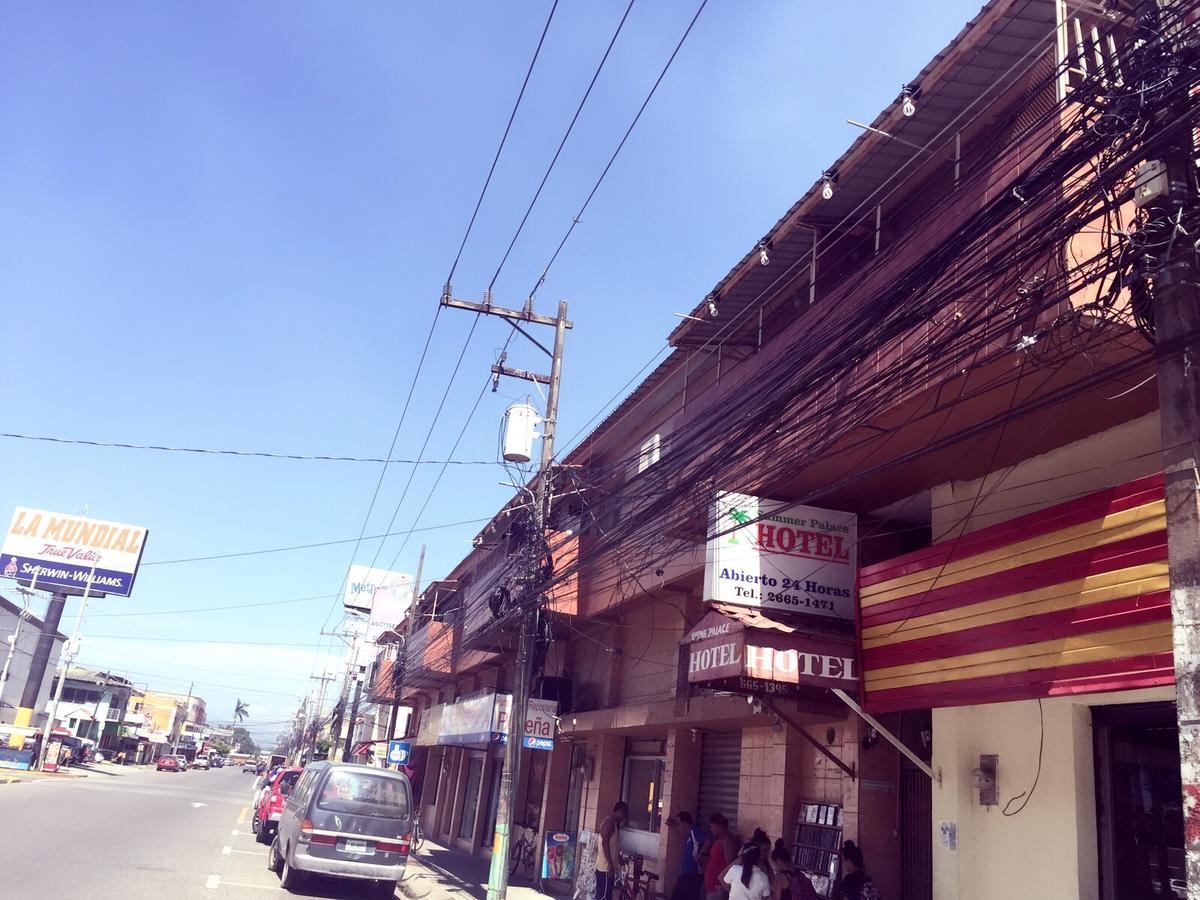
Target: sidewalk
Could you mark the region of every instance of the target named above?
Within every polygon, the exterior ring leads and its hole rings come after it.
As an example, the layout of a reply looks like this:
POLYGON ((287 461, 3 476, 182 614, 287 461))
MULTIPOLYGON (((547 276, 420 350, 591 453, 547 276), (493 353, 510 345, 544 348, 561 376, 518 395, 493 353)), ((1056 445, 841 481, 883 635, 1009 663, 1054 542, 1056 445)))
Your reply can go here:
MULTIPOLYGON (((400 893, 411 900, 460 900, 465 896, 485 900, 490 864, 489 860, 472 856, 462 851, 443 847, 426 838, 420 853, 410 857, 405 874, 400 883, 400 893)), ((555 893, 544 893, 528 882, 520 878, 510 884, 507 894, 508 900, 566 900, 570 895, 570 884, 555 882, 555 893)))
POLYGON ((0 769, 0 784, 39 780, 47 780, 71 778, 86 778, 89 774, 85 771, 78 771, 71 769, 66 772, 45 772, 15 769, 0 769))

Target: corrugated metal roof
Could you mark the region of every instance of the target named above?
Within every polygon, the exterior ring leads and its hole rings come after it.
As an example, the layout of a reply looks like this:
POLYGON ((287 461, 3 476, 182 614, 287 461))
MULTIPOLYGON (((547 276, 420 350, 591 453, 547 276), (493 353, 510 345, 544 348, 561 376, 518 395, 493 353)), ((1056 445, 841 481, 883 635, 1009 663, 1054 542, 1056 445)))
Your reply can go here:
MULTIPOLYGON (((758 241, 709 294, 717 297, 718 317, 709 317, 706 296, 669 335, 674 351, 587 435, 566 457, 566 462, 578 462, 598 435, 602 434, 684 362, 682 354, 697 348, 745 340, 747 329, 757 329, 757 309, 794 284, 811 259, 815 227, 819 232, 862 215, 869 216, 891 183, 921 169, 921 152, 882 135, 864 130, 831 167, 839 176, 832 199, 822 199, 820 178, 765 235, 772 243, 767 267, 758 263, 758 241)), ((916 146, 953 139, 956 124, 971 122, 971 111, 1001 96, 1039 57, 1038 49, 1050 49, 1054 38, 1055 0, 993 0, 911 81, 921 89, 916 115, 908 119, 901 114, 899 97, 870 124, 916 146)))

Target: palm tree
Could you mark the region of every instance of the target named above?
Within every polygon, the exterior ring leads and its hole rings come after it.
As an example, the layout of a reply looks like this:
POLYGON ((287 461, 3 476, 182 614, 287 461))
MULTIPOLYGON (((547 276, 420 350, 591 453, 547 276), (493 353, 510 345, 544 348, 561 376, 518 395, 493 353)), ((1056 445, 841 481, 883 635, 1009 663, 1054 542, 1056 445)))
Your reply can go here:
POLYGON ((241 723, 244 719, 248 717, 248 704, 240 700, 240 698, 236 700, 234 714, 234 719, 235 723, 241 723))

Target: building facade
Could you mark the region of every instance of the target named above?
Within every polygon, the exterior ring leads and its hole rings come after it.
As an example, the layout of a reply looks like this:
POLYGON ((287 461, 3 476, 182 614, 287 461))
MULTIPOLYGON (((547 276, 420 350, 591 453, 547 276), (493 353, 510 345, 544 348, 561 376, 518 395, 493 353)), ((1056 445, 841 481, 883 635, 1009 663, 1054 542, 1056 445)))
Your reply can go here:
POLYGON ((791 845, 795 861, 823 892, 838 874, 835 848, 854 839, 884 897, 1119 897, 1179 887, 1183 843, 1154 342, 1139 282, 1119 247, 1139 228, 1132 204, 1136 151, 1116 161, 1095 110, 1138 62, 1131 21, 1078 13, 1052 0, 992 0, 669 335, 672 351, 552 472, 555 500, 542 546, 518 496, 477 536, 472 552, 414 603, 404 645, 380 691, 415 708, 411 728, 423 827, 435 840, 486 856, 493 841, 505 741, 523 738, 515 823, 536 834, 564 830, 588 842, 617 799, 631 806, 621 843, 672 886, 681 838, 663 825, 673 812, 722 813, 744 837, 759 828, 791 845), (541 567, 533 697, 525 723, 509 723, 521 585, 529 580, 530 545, 541 567), (749 540, 760 566, 748 575, 716 564, 728 543, 749 540), (764 561, 781 555, 808 559, 812 574, 794 581, 764 561), (849 588, 825 583, 836 564, 852 569, 849 588))
MULTIPOLYGON (((42 627, 41 618, 23 613, 22 607, 0 596, 0 668, 7 662, 7 676, 0 688, 0 725, 11 724, 29 674, 29 669, 42 627)), ((51 678, 46 676, 43 680, 35 707, 38 712, 36 721, 32 723, 35 729, 45 728, 45 705, 50 693, 51 678)), ((66 637, 61 632, 55 632, 47 673, 55 672, 66 637)))

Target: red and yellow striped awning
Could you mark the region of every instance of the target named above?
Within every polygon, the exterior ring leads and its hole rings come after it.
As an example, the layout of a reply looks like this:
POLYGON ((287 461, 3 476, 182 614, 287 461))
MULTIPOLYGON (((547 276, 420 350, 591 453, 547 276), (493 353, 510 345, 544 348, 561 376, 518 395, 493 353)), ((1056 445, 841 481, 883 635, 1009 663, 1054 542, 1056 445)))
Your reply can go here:
POLYGON ((865 703, 873 711, 959 705, 1052 695, 1126 689, 1174 683, 1163 480, 1157 475, 1089 495, 865 568, 860 573, 861 633, 865 703))

